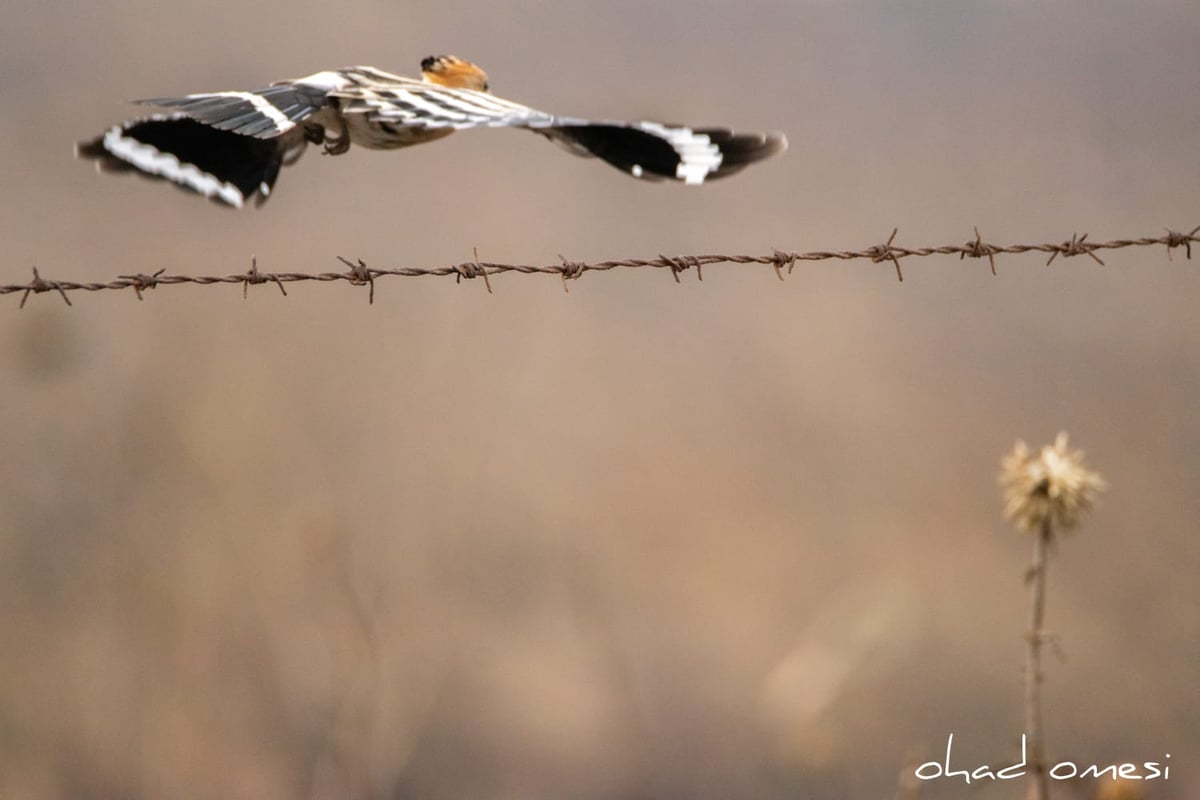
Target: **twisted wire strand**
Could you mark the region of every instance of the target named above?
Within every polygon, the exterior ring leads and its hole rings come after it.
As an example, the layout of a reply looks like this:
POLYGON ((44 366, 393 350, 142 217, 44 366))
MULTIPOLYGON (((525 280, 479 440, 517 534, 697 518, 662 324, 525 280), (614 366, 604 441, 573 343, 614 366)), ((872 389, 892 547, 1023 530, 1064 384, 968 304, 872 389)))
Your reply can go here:
POLYGON ((199 276, 170 273, 164 268, 152 273, 123 274, 109 281, 85 282, 45 278, 34 266, 32 279, 25 283, 0 285, 0 295, 21 294, 21 309, 32 294, 57 293, 67 305, 72 305, 69 293, 132 289, 140 301, 146 291, 164 286, 191 285, 242 284, 244 298, 251 285, 272 283, 286 296, 286 284, 304 282, 344 282, 369 288, 368 301, 374 303, 375 281, 382 277, 454 276, 457 282, 481 277, 489 293, 493 292, 489 276, 507 273, 559 275, 566 291, 570 280, 577 280, 587 272, 601 272, 622 268, 644 268, 667 269, 677 283, 681 273, 694 268, 699 279, 703 279, 702 267, 717 264, 754 264, 771 266, 780 281, 801 261, 858 260, 893 264, 898 280, 903 282, 902 259, 957 255, 961 259, 988 259, 991 273, 996 275, 996 256, 1035 252, 1048 254, 1047 267, 1057 259, 1085 255, 1103 267, 1104 263, 1097 252, 1136 247, 1165 246, 1169 260, 1175 248, 1182 247, 1190 261, 1192 242, 1200 242, 1199 225, 1186 234, 1167 227, 1163 236, 1116 239, 1104 242, 1089 242, 1087 233, 1073 233, 1070 238, 1057 243, 995 245, 984 241, 976 227, 974 238, 962 244, 921 247, 908 247, 894 243, 899 231, 894 229, 885 241, 863 249, 801 252, 774 249, 770 254, 706 254, 617 259, 594 262, 572 261, 560 254, 558 263, 538 265, 480 262, 477 250, 472 261, 433 267, 371 267, 362 260, 337 257, 347 271, 305 272, 261 272, 254 257, 248 271, 229 275, 199 276))

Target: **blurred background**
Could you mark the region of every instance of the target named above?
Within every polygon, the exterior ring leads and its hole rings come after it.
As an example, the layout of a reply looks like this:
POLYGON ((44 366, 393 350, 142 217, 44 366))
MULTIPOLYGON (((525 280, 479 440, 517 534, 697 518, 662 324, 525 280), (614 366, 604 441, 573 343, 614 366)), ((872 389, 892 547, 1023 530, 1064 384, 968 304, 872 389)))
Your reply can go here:
MULTIPOLYGON (((908 260, 902 285, 890 264, 804 262, 781 284, 768 266, 715 266, 676 282, 662 269, 587 273, 565 293, 558 277, 509 275, 459 284, 447 278, 380 279, 374 304, 349 284, 242 287, 177 287, 83 295, 0 298, 0 798, 891 798, 913 764, 940 756, 950 732, 963 765, 1010 763, 1018 752, 1029 540, 1001 520, 998 461, 1019 437, 1038 447, 1064 428, 1112 486, 1093 515, 1052 554, 1047 616, 1061 655, 1047 659, 1046 712, 1050 757, 1084 764, 1170 760, 1171 777, 1142 786, 1151 799, 1199 797, 1200 487, 1200 262, 1146 247, 1071 259, 1002 256, 994 278, 983 261, 908 260)), ((229 274, 244 271, 340 271, 339 254, 380 267, 448 265, 470 259, 537 264, 668 254, 868 248, 898 225, 903 246, 966 242, 1031 243, 1146 236, 1200 225, 1199 11, 1193 2, 701 2, 283 3, 9 0, 0 30, 2 283, 45 277, 103 281, 127 273, 229 274), (433 53, 454 53, 486 67, 496 94, 556 113, 786 131, 791 150, 732 179, 701 188, 642 183, 518 131, 472 131, 414 150, 308 157, 284 173, 265 207, 234 212, 154 182, 99 174, 72 158, 72 144, 136 113, 125 99, 246 87, 353 63, 411 75, 433 53)), ((1016 798, 1025 785, 926 783, 922 798, 1016 798)), ((1094 797, 1100 784, 1055 785, 1061 797, 1094 797)))

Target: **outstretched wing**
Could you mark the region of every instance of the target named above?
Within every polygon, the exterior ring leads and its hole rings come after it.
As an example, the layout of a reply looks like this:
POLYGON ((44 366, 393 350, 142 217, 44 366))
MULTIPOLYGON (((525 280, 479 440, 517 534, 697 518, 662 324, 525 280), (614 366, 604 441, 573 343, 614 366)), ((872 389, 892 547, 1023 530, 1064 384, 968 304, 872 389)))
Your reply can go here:
POLYGON ((780 133, 740 133, 718 128, 696 128, 651 122, 622 123, 581 121, 559 123, 541 132, 577 155, 597 157, 626 173, 645 180, 675 179, 690 184, 700 184, 736 173, 748 165, 784 151, 787 146, 786 138, 780 133))
POLYGON ((401 138, 406 130, 453 130, 480 127, 511 127, 528 129, 552 139, 576 155, 597 157, 630 175, 649 180, 676 179, 693 185, 732 174, 750 164, 784 151, 787 144, 784 135, 776 133, 736 133, 723 128, 694 128, 653 122, 594 121, 553 115, 483 92, 405 80, 401 83, 366 81, 329 92, 345 116, 360 115, 378 131, 381 141, 368 146, 386 147, 389 134, 401 138))
POLYGON ((282 167, 293 162, 305 148, 306 142, 301 132, 265 139, 219 129, 197 121, 181 111, 129 121, 115 126, 99 136, 76 145, 77 157, 94 160, 101 171, 132 172, 151 178, 165 180, 179 187, 227 205, 240 208, 253 198, 260 204, 269 196, 282 167))
POLYGON ((258 90, 194 94, 178 97, 144 99, 135 102, 166 108, 177 109, 196 121, 220 130, 261 139, 268 139, 278 137, 296 128, 299 123, 315 115, 328 105, 326 93, 319 88, 301 83, 283 83, 258 90))
POLYGON ((134 171, 152 178, 161 179, 230 206, 241 207, 252 198, 260 205, 270 194, 282 167, 298 158, 308 143, 301 124, 327 107, 325 93, 318 88, 303 85, 281 84, 253 91, 231 91, 141 100, 137 103, 175 110, 115 126, 96 138, 77 144, 77 156, 96 160, 100 169, 111 171, 134 171))

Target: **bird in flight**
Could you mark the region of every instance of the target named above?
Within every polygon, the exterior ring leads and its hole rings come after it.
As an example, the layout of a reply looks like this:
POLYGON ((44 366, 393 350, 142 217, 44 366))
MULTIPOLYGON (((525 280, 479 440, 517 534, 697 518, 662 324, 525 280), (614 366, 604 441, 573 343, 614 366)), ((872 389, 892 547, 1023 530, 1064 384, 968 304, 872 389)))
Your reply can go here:
POLYGON ((309 144, 322 145, 324 154, 343 154, 353 145, 371 149, 394 149, 436 140, 461 129, 511 127, 534 131, 579 156, 594 156, 635 177, 650 180, 670 179, 693 185, 724 176, 785 150, 788 142, 781 133, 737 133, 723 128, 696 128, 652 122, 593 121, 553 115, 491 95, 484 70, 454 56, 430 56, 421 62, 422 79, 406 78, 364 66, 322 71, 300 79, 274 83, 264 89, 205 93, 136 101, 169 110, 120 124, 76 146, 77 157, 95 160, 100 170, 132 171, 171 183, 238 209, 253 199, 259 206, 270 196, 282 167, 295 163, 309 144))

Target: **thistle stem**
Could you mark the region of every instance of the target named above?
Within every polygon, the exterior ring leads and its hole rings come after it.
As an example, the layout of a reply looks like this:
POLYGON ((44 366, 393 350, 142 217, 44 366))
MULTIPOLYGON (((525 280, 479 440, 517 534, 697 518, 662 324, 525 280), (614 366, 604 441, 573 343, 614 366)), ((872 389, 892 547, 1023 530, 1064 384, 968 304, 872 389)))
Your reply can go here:
POLYGON ((1041 687, 1043 676, 1041 665, 1041 651, 1044 640, 1043 621, 1044 617, 1047 553, 1053 534, 1051 518, 1048 513, 1043 519, 1034 540, 1034 546, 1030 574, 1031 603, 1025 667, 1025 692, 1026 732, 1028 739, 1030 766, 1033 782, 1031 800, 1049 800, 1049 781, 1046 764, 1041 702, 1041 687))

